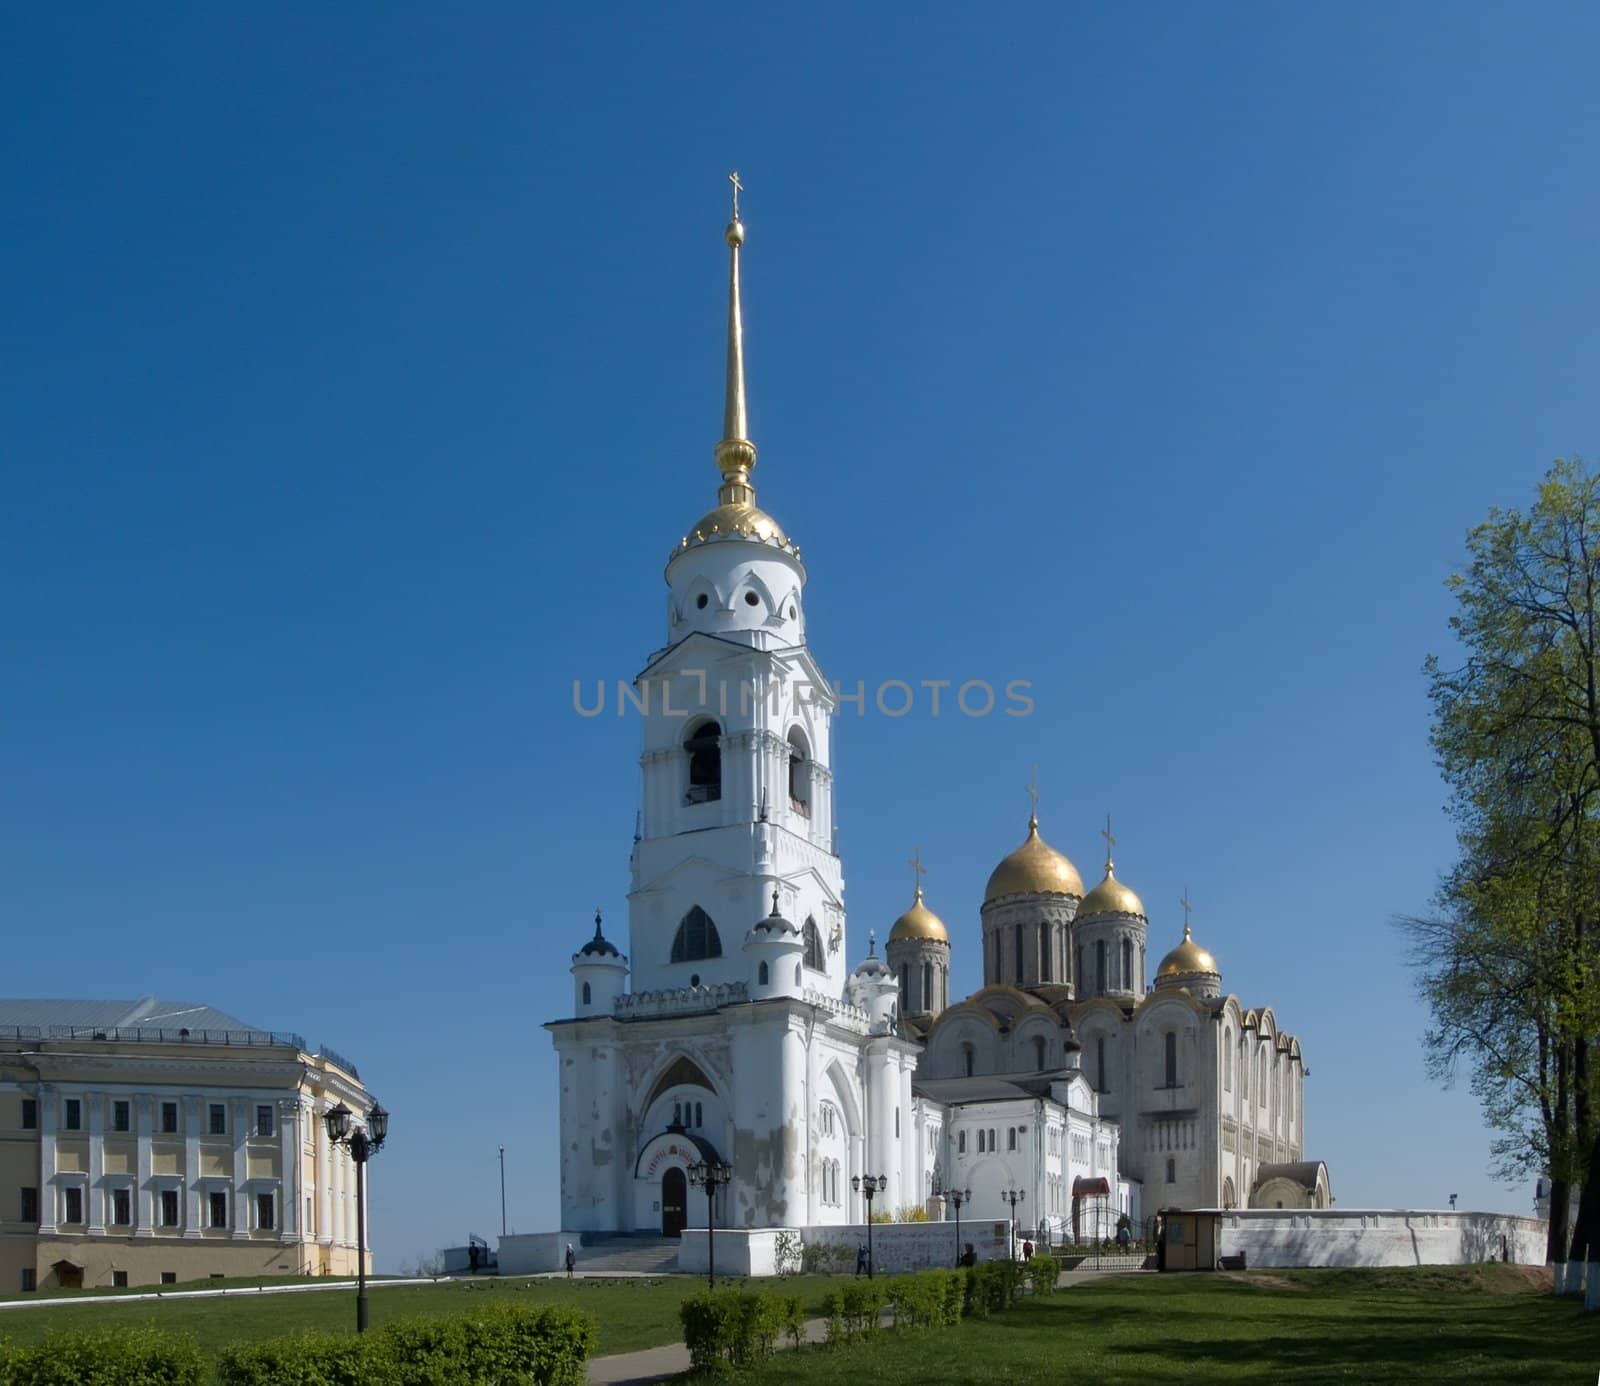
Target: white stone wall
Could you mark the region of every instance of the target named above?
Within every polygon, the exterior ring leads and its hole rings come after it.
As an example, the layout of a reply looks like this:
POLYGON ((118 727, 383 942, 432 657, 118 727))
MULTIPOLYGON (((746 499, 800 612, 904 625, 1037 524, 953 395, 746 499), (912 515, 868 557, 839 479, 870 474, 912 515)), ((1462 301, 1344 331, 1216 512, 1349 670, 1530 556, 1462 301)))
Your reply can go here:
POLYGON ((1418 1265, 1456 1265, 1501 1260, 1504 1253, 1515 1264, 1544 1265, 1546 1247, 1546 1224, 1538 1219, 1486 1213, 1373 1209, 1279 1210, 1230 1211, 1220 1218, 1219 1241, 1222 1256, 1244 1255, 1247 1267, 1360 1267, 1418 1265))

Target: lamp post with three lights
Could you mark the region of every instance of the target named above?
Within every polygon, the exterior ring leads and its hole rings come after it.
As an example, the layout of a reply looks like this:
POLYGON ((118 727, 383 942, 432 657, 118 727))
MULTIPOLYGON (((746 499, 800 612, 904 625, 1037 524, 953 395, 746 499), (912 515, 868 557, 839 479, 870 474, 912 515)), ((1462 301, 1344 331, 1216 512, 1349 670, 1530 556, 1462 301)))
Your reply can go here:
POLYGON ((1010 1205, 1010 1223, 1008 1227, 1008 1254, 1013 1260, 1015 1257, 1015 1209, 1017 1204, 1025 1200, 1026 1195, 1025 1190, 1013 1190, 1009 1189, 1001 1191, 1001 1198, 1010 1205))
POLYGON ((962 1257, 961 1224, 961 1209, 964 1203, 969 1202, 972 1196, 970 1189, 952 1189, 947 1192, 946 1196, 954 1206, 956 1215, 956 1265, 960 1266, 962 1257))
POLYGON ((691 1164, 687 1172, 688 1182, 695 1187, 703 1187, 707 1196, 708 1238, 708 1286, 715 1289, 714 1270, 714 1202, 716 1191, 730 1183, 733 1171, 730 1165, 721 1161, 708 1160, 691 1164))
POLYGON ((366 1231, 364 1173, 366 1161, 381 1148, 387 1136, 388 1112, 376 1102, 368 1112, 365 1125, 352 1128, 353 1111, 342 1101, 323 1114, 330 1144, 347 1148, 356 1166, 356 1208, 358 1263, 357 1331, 365 1332, 368 1325, 368 1314, 365 1235, 366 1231))
POLYGON ((871 1206, 875 1194, 887 1191, 887 1176, 883 1174, 875 1176, 869 1175, 865 1176, 853 1175, 850 1182, 853 1190, 863 1194, 867 1203, 867 1268, 868 1278, 872 1279, 874 1275, 874 1263, 872 1243, 872 1221, 871 1206))

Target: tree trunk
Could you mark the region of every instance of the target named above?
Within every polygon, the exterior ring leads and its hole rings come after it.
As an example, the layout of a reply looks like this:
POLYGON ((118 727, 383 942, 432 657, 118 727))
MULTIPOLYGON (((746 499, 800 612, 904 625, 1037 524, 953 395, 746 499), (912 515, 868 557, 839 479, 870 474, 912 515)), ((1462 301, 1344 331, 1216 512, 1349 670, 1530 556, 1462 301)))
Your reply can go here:
POLYGON ((1590 1119, 1588 1097, 1588 1041, 1581 1037, 1574 1041, 1572 1066, 1574 1102, 1576 1157, 1586 1163, 1576 1167, 1582 1172, 1583 1182, 1580 1192, 1578 1215, 1573 1229, 1565 1276, 1559 1293, 1575 1295, 1584 1290, 1589 1259, 1600 1256, 1600 1184, 1595 1181, 1594 1161, 1600 1154, 1600 1142, 1593 1141, 1589 1129, 1590 1119))
POLYGON ((1579 1209, 1573 1240, 1574 1249, 1568 1275, 1569 1293, 1578 1293, 1578 1271, 1585 1275, 1584 1306, 1586 1312, 1600 1312, 1600 1141, 1596 1141, 1591 1148, 1586 1176, 1580 1198, 1579 1209), (1584 1263, 1578 1262, 1581 1253, 1584 1263))

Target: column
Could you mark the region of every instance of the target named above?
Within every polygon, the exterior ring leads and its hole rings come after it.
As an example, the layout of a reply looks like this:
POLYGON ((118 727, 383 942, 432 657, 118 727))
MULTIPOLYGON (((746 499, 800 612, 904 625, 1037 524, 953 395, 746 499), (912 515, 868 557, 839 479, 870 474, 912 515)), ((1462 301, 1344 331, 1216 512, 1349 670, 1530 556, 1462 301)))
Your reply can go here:
POLYGON ((232 1119, 232 1187, 230 1196, 232 1203, 232 1239, 248 1239, 250 1235, 250 1218, 248 1180, 248 1139, 253 1127, 253 1108, 250 1100, 236 1097, 229 1103, 232 1119))
POLYGON ((86 1092, 83 1096, 84 1105, 87 1110, 89 1143, 89 1165, 86 1195, 87 1205, 86 1214, 88 1234, 105 1234, 104 1180, 104 1135, 105 1095, 100 1092, 86 1092))
POLYGON ((300 1184, 299 1175, 300 1125, 301 1103, 298 1096, 278 1101, 276 1109, 280 1142, 280 1171, 278 1227, 279 1240, 298 1241, 300 1184))
POLYGON ((316 1240, 326 1246, 332 1239, 332 1166, 331 1153, 324 1115, 329 1105, 325 1099, 318 1099, 313 1106, 315 1125, 315 1176, 317 1200, 316 1240))
POLYGON ((140 1093, 134 1099, 137 1149, 136 1164, 136 1180, 133 1198, 134 1202, 135 1236, 153 1236, 153 1214, 151 1185, 152 1171, 152 1146, 154 1094, 140 1093))
POLYGON ((38 1089, 39 1132, 40 1144, 40 1236, 55 1236, 57 1211, 55 1178, 56 1170, 56 1136, 59 1096, 54 1084, 40 1083, 38 1089))
POLYGON ((183 1200, 184 1216, 183 1237, 196 1238, 201 1236, 202 1222, 200 1204, 200 1177, 201 1171, 199 1141, 202 1103, 199 1094, 186 1094, 182 1099, 185 1143, 184 1152, 184 1181, 183 1200))

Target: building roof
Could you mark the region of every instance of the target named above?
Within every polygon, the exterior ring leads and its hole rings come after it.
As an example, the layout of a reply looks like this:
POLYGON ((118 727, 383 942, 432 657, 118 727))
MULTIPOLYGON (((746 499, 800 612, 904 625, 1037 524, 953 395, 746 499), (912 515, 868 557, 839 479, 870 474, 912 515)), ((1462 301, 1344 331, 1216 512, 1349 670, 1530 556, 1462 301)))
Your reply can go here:
POLYGON ((0 999, 0 1027, 59 1027, 111 1029, 134 1028, 202 1031, 206 1030, 266 1033, 256 1027, 203 1003, 169 1000, 148 996, 135 1000, 38 999, 28 998, 0 999))
POLYGON ((955 1106, 967 1103, 993 1102, 1015 1100, 1031 1100, 1048 1092, 1048 1081, 1044 1085, 1045 1092, 1036 1092, 1017 1083, 1000 1078, 984 1076, 976 1076, 968 1078, 913 1080, 913 1092, 948 1106, 955 1106))
POLYGON ((1288 1180, 1314 1193, 1317 1186, 1319 1173, 1325 1167, 1322 1161, 1303 1161, 1290 1163, 1267 1163, 1259 1166, 1253 1188, 1258 1188, 1270 1180, 1280 1178, 1288 1180))

